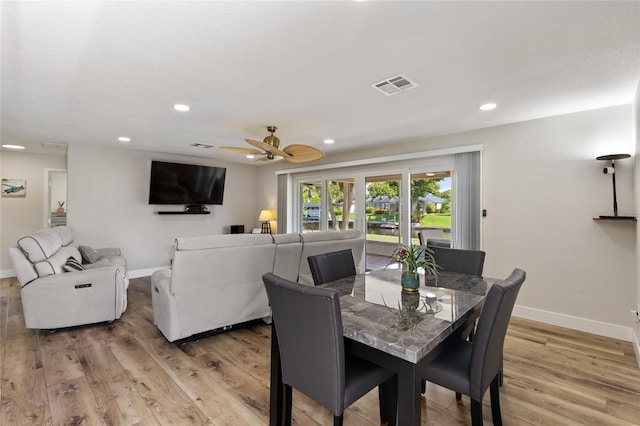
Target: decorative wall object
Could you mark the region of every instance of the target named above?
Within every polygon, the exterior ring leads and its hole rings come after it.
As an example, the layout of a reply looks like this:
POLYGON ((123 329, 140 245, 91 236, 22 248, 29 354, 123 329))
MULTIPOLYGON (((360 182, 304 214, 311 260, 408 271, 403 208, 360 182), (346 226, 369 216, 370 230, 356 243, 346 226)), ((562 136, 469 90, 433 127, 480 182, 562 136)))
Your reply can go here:
POLYGON ((26 197, 26 179, 8 179, 2 178, 2 197, 26 197))

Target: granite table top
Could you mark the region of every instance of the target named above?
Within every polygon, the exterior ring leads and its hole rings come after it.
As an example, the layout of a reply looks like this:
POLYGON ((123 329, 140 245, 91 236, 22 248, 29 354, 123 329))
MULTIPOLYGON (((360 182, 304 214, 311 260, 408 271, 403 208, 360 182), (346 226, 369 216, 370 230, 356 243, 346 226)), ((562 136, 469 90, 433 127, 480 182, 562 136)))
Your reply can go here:
POLYGON ((437 277, 421 275, 421 282, 429 286, 421 285, 419 293, 411 294, 403 293, 400 284, 400 269, 377 269, 376 270, 323 285, 339 290, 344 336, 412 363, 417 363, 455 330, 479 312, 489 287, 499 280, 455 273, 439 272, 437 277))

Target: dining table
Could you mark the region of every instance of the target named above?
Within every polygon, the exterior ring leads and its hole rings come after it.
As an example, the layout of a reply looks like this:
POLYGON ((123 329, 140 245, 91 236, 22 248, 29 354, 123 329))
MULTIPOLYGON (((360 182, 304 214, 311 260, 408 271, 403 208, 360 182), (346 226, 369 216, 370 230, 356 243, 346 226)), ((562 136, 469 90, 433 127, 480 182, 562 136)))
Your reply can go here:
MULTIPOLYGON (((439 344, 468 322, 479 315, 487 291, 498 279, 441 271, 435 276, 421 274, 421 285, 418 292, 410 293, 401 290, 401 270, 390 266, 321 285, 339 291, 345 346, 353 354, 395 372, 398 376, 397 398, 398 402, 396 424, 404 426, 421 425, 421 388, 422 372, 428 364, 439 352, 439 344)), ((284 392, 277 339, 274 326, 272 328, 271 359, 270 425, 279 426, 289 423, 290 419, 284 419, 285 403, 292 397, 284 392)))

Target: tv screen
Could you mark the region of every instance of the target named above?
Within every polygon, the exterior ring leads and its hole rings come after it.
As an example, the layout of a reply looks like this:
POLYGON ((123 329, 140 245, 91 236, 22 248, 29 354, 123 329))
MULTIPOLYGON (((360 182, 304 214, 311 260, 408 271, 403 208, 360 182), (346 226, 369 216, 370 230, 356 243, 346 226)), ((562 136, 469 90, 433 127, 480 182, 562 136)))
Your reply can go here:
POLYGON ((156 161, 152 161, 151 166, 149 204, 216 204, 221 205, 223 202, 226 168, 184 164, 156 161))

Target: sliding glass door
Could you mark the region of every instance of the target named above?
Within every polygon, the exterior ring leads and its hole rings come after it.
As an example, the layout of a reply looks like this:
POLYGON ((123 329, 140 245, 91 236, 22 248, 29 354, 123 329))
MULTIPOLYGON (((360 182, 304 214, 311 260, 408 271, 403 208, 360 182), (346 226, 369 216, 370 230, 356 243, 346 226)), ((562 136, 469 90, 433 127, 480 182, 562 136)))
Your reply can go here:
MULTIPOLYGON (((413 244, 420 243, 419 233, 428 238, 436 240, 442 244, 446 240, 450 245, 451 237, 451 201, 452 197, 451 186, 451 171, 441 171, 437 172, 412 172, 411 177, 411 216, 412 230, 411 235, 413 244)), ((426 245, 426 240, 421 242, 426 245)))
MULTIPOLYGON (((386 265, 391 254, 398 244, 418 244, 420 231, 430 239, 437 239, 441 244, 458 248, 480 249, 480 152, 464 152, 430 158, 407 159, 381 164, 348 164, 344 166, 289 174, 293 198, 289 205, 292 221, 288 231, 311 232, 320 230, 359 229, 366 234, 367 268, 374 268, 386 265)), ((286 180, 282 179, 283 187, 286 180)))

